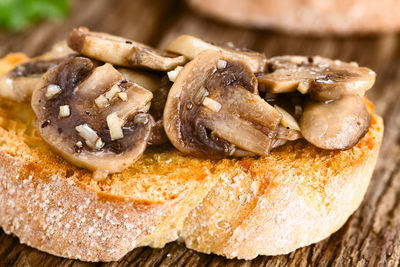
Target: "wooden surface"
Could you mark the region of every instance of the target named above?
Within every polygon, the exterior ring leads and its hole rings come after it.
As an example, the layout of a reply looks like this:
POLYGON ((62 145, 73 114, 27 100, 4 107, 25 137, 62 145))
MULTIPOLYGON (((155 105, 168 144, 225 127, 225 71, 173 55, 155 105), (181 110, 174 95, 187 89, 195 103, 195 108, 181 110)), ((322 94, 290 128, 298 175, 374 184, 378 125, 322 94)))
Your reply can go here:
POLYGON ((228 260, 222 257, 202 254, 185 248, 183 244, 173 243, 169 244, 163 249, 137 248, 119 262, 103 264, 99 263, 87 263, 59 258, 20 244, 17 238, 5 234, 0 230, 0 266, 158 266, 308 266, 399 266, 400 257, 400 102, 400 35, 394 35, 342 38, 299 37, 235 27, 213 21, 197 15, 185 8, 180 1, 168 0, 122 0, 118 1, 96 0, 74 1, 70 17, 65 22, 43 22, 20 33, 0 32, 0 56, 13 51, 23 51, 33 56, 46 50, 54 41, 64 39, 69 29, 74 26, 83 25, 92 29, 117 34, 161 48, 171 39, 183 33, 192 34, 214 42, 231 41, 237 45, 264 52, 269 56, 286 54, 319 55, 350 61, 356 61, 375 70, 378 75, 376 86, 367 94, 375 102, 377 113, 384 117, 385 125, 384 140, 376 169, 364 201, 361 206, 340 230, 322 242, 300 249, 288 255, 272 257, 259 257, 252 261, 228 260))

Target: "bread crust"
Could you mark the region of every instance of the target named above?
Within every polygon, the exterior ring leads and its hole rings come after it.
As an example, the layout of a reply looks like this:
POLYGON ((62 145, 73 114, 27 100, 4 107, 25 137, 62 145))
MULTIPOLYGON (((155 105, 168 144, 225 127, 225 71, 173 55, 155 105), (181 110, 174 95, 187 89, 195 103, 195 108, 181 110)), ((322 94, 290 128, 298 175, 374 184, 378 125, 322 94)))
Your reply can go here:
POLYGON ((186 243, 187 247, 206 253, 214 253, 231 258, 251 259, 259 255, 273 255, 287 253, 300 247, 319 241, 339 229, 359 205, 366 190, 376 162, 383 133, 383 120, 374 114, 372 104, 366 100, 371 114, 371 124, 368 132, 355 147, 344 151, 330 151, 319 149, 304 141, 291 142, 272 151, 269 157, 219 160, 214 161, 196 158, 185 155, 168 146, 161 149, 148 149, 140 160, 122 173, 110 175, 105 181, 94 181, 88 171, 74 167, 52 152, 36 133, 34 116, 28 104, 10 103, 0 99, 0 225, 6 233, 18 235, 20 242, 55 255, 87 261, 109 261, 118 260, 135 247, 147 245, 161 248, 165 243, 179 239, 186 243))
POLYGON ((400 5, 399 1, 393 0, 348 0, 330 1, 308 0, 288 0, 284 1, 262 0, 249 0, 245 1, 237 0, 188 0, 187 2, 193 9, 210 16, 236 24, 261 28, 276 29, 296 34, 302 33, 321 34, 342 34, 392 32, 400 30, 400 20, 398 12, 400 5))
POLYGON ((335 153, 315 153, 315 149, 308 148, 308 144, 297 144, 283 149, 282 154, 269 161, 262 160, 238 163, 235 167, 222 173, 220 180, 207 196, 188 216, 181 232, 181 237, 189 248, 206 253, 215 253, 230 258, 252 259, 259 255, 276 255, 288 253, 296 249, 319 241, 327 237, 339 229, 359 206, 367 189, 377 159, 382 132, 382 120, 376 116, 372 116, 373 122, 366 137, 352 149, 335 153), (305 149, 306 153, 297 154, 289 149, 298 150, 305 149))
POLYGON ((19 237, 20 242, 58 256, 89 261, 110 261, 119 259, 139 243, 142 238, 150 233, 155 226, 167 215, 173 202, 166 205, 149 205, 129 200, 110 201, 101 198, 93 191, 81 188, 76 184, 58 175, 51 176, 45 180, 41 178, 41 173, 39 169, 32 170, 28 176, 24 177, 19 176, 21 171, 27 163, 24 159, 19 159, 0 152, 0 205, 0 224, 5 232, 9 234, 14 234, 19 237))

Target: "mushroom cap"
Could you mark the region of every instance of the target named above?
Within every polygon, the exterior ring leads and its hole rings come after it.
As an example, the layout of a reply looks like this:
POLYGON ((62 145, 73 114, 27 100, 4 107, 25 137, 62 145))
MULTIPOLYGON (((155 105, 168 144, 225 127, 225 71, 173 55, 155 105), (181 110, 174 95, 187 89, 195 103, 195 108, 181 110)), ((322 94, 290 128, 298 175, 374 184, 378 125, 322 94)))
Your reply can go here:
POLYGON ((264 54, 256 52, 250 51, 243 51, 243 50, 226 47, 219 46, 211 44, 193 36, 187 35, 182 35, 171 41, 167 46, 165 50, 175 53, 183 55, 189 59, 193 59, 202 52, 208 50, 221 51, 229 55, 232 59, 241 60, 245 61, 249 66, 253 73, 264 72, 267 59, 264 54))
POLYGON ((124 80, 122 75, 108 63, 99 67, 95 66, 92 61, 86 58, 77 57, 65 61, 45 74, 40 81, 40 85, 34 92, 32 98, 32 107, 37 117, 37 129, 42 138, 57 152, 67 160, 79 167, 83 167, 101 174, 105 174, 122 171, 139 158, 145 149, 154 122, 151 116, 147 113, 152 94, 138 85, 124 80), (116 97, 110 98, 107 107, 98 107, 95 103, 95 99, 101 95, 106 95, 114 88, 118 88, 126 94, 128 100, 124 101, 116 97), (117 140, 113 140, 111 127, 108 118, 114 117, 124 137, 117 140), (60 89, 59 93, 48 99, 46 94, 50 85, 60 89), (61 117, 60 106, 68 106, 70 113, 67 117, 61 117), (95 141, 90 140, 94 136, 95 141))
POLYGON ((372 87, 375 81, 376 74, 370 69, 363 67, 359 67, 354 63, 348 63, 337 60, 333 60, 317 56, 312 57, 296 56, 278 56, 268 60, 268 73, 257 77, 260 85, 260 91, 265 91, 271 93, 282 93, 293 92, 297 90, 303 93, 309 93, 312 99, 319 101, 337 100, 346 95, 364 95, 365 92, 372 87))
POLYGON ((306 104, 299 123, 303 137, 308 141, 318 147, 331 150, 338 149, 347 149, 352 147, 367 133, 370 123, 370 116, 362 98, 358 96, 344 96, 343 98, 335 101, 325 103, 321 102, 315 102, 311 101, 306 104))
POLYGON ((104 62, 108 62, 120 66, 142 68, 164 71, 172 70, 178 66, 183 64, 187 61, 185 57, 157 50, 148 46, 128 39, 104 33, 90 31, 84 27, 79 27, 79 28, 71 30, 68 40, 68 45, 74 50, 81 54, 104 62))
POLYGON ((201 157, 218 158, 241 154, 236 152, 243 150, 260 155, 267 155, 271 147, 272 140, 276 134, 277 126, 281 118, 280 114, 257 94, 257 80, 246 62, 238 60, 230 54, 219 51, 208 50, 201 53, 181 70, 170 90, 164 111, 164 128, 172 144, 180 151, 201 157), (220 60, 226 61, 225 68, 217 68, 220 60))

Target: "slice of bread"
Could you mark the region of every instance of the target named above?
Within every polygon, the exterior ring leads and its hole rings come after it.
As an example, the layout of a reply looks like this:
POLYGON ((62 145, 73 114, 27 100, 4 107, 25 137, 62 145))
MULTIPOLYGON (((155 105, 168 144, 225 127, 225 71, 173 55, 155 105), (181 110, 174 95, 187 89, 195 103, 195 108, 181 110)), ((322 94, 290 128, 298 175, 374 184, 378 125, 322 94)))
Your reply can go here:
POLYGON ((231 258, 251 259, 259 255, 273 255, 287 253, 298 248, 323 239, 340 228, 361 202, 373 171, 378 154, 383 132, 383 123, 381 118, 373 114, 372 104, 366 100, 372 117, 369 131, 355 147, 344 151, 330 151, 319 149, 304 141, 291 142, 272 151, 269 157, 236 159, 206 160, 185 155, 168 145, 158 148, 148 148, 142 158, 122 173, 110 175, 105 181, 93 181, 91 172, 74 167, 52 152, 37 134, 34 125, 34 115, 29 105, 0 100, 0 225, 6 233, 12 233, 19 237, 21 242, 55 255, 88 261, 107 261, 118 260, 135 247, 147 245, 162 247, 167 242, 181 240, 190 248, 207 253, 215 253, 231 258))
POLYGON ((394 32, 400 30, 400 19, 399 14, 400 6, 400 2, 396 0, 343 0, 331 1, 309 0, 287 0, 283 1, 265 0, 187 0, 188 4, 195 10, 207 15, 236 24, 261 28, 276 29, 294 34, 337 34, 342 35, 364 33, 394 32))

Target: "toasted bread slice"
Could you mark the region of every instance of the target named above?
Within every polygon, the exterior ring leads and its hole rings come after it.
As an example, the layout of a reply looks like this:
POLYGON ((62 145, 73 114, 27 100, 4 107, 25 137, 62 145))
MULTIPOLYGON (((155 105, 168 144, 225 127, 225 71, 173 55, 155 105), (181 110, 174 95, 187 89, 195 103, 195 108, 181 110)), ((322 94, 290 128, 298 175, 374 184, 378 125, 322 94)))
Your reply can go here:
POLYGON ((55 255, 88 261, 107 261, 118 260, 135 247, 146 245, 161 247, 166 243, 178 239, 184 241, 188 247, 206 253, 215 253, 231 258, 251 259, 259 255, 271 255, 287 253, 295 249, 321 240, 340 228, 361 202, 373 171, 378 154, 383 132, 383 123, 381 118, 373 114, 372 104, 366 100, 372 117, 369 131, 355 147, 344 151, 330 151, 319 149, 304 141, 291 142, 272 151, 268 157, 235 159, 207 160, 184 155, 169 145, 158 148, 148 148, 141 159, 121 173, 110 175, 103 181, 93 181, 91 172, 73 166, 51 151, 48 145, 38 136, 34 124, 35 118, 29 104, 9 102, 0 99, 0 225, 6 233, 12 233, 19 237, 21 242, 55 255))

